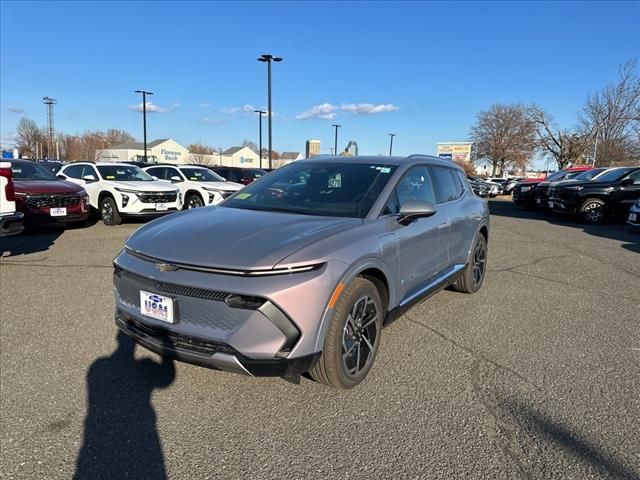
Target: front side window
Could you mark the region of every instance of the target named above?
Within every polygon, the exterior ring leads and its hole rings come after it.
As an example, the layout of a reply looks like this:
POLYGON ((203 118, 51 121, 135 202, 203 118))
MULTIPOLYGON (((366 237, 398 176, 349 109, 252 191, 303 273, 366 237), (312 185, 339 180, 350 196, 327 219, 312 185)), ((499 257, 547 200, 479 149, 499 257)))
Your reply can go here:
POLYGON ((57 177, 49 171, 43 167, 34 163, 21 163, 13 163, 11 168, 12 172, 12 175, 15 180, 23 180, 46 181, 57 180, 57 177))
POLYGON ((410 200, 415 200, 425 202, 429 202, 435 204, 435 191, 428 167, 424 166, 416 166, 408 170, 398 182, 389 200, 382 213, 384 215, 393 214, 397 214, 404 203, 410 200))
POLYGON ((616 168, 597 176, 593 181, 605 183, 617 181, 621 179, 630 172, 632 171, 632 168, 616 168))
POLYGON ((94 176, 97 181, 98 177, 96 173, 94 167, 90 165, 84 165, 83 167, 82 165, 82 170, 80 178, 84 178, 85 176, 90 175, 94 176))
POLYGON ((118 181, 154 181, 151 175, 150 175, 136 166, 128 165, 117 166, 113 165, 100 165, 97 167, 100 174, 105 180, 118 181))
POLYGON ((456 200, 463 194, 462 186, 458 180, 454 170, 446 167, 437 167, 432 167, 432 168, 436 190, 436 203, 440 204, 456 200))
POLYGON ((301 162, 288 165, 277 170, 260 180, 251 184, 224 203, 225 207, 326 216, 364 218, 379 196, 382 190, 397 167, 392 165, 354 163, 301 162))
POLYGON ((634 180, 633 184, 636 185, 640 184, 640 170, 638 170, 634 172, 627 177, 634 180))

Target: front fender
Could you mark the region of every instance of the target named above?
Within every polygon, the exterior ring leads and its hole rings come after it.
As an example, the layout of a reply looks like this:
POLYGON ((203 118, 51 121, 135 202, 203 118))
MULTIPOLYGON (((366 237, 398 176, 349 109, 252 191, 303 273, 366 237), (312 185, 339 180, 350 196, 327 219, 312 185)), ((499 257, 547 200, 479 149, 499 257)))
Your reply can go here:
POLYGON ((371 269, 376 269, 382 272, 385 278, 388 289, 389 300, 387 309, 396 304, 396 298, 397 294, 393 274, 390 268, 381 258, 374 256, 368 256, 360 259, 347 269, 338 282, 337 281, 327 298, 325 307, 317 333, 317 337, 315 343, 315 351, 322 351, 324 346, 324 342, 333 311, 333 309, 329 307, 329 303, 334 292, 340 283, 348 285, 351 280, 366 270, 371 269))

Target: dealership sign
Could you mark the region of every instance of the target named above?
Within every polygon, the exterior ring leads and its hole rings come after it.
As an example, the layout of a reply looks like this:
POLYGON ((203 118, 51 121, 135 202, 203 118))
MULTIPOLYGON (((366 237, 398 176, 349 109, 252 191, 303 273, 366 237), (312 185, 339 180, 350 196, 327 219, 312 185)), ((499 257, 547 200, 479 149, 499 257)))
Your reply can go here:
POLYGON ((453 143, 437 143, 437 155, 440 157, 449 159, 453 161, 469 163, 471 160, 472 147, 473 143, 469 142, 457 142, 453 143))

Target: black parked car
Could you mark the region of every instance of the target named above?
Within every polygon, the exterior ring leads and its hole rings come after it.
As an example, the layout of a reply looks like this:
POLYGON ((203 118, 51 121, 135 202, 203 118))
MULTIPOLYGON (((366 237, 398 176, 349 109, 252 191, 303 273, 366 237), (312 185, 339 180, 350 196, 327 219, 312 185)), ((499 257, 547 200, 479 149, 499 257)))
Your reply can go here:
POLYGON ((268 173, 265 170, 256 168, 229 167, 225 166, 213 166, 203 165, 210 169, 228 181, 239 183, 247 185, 268 173))
POLYGON ((606 168, 591 168, 580 173, 572 172, 567 174, 563 179, 555 181, 547 180, 536 185, 533 189, 533 194, 537 207, 544 210, 550 211, 553 207, 549 200, 551 188, 555 186, 564 186, 573 184, 576 182, 582 182, 591 180, 596 176, 606 170, 606 168))
POLYGON ((599 223, 609 216, 627 216, 630 208, 640 197, 640 167, 621 167, 609 170, 593 180, 566 184, 551 187, 549 200, 554 210, 563 213, 575 213, 584 221, 590 223, 599 223))

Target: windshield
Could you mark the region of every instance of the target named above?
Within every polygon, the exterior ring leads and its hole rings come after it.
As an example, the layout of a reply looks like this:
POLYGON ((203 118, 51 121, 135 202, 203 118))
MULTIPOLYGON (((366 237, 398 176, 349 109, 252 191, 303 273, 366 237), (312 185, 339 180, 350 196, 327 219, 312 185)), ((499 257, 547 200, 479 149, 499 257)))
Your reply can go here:
POLYGON ((39 165, 28 163, 16 163, 11 166, 12 175, 15 180, 24 180, 47 181, 57 180, 57 177, 46 169, 39 165))
POLYGON ((204 168, 180 168, 181 171, 188 180, 192 181, 215 182, 224 182, 225 179, 208 169, 204 168))
POLYGON ((593 180, 599 182, 612 182, 618 180, 634 169, 632 168, 616 168, 602 174, 593 180))
POLYGON ((280 168, 262 179, 248 186, 225 202, 224 207, 305 214, 310 215, 362 218, 366 216, 396 168, 392 165, 359 163, 296 162, 280 168))
POLYGON ((565 171, 559 171, 557 172, 556 172, 547 178, 546 181, 555 181, 560 180, 564 178, 567 172, 565 171))
POLYGON ((600 173, 604 171, 606 169, 604 168, 598 168, 594 169, 588 170, 579 174, 574 177, 573 176, 573 180, 590 180, 600 173))
POLYGON ((117 166, 113 165, 98 165, 97 168, 100 174, 105 180, 120 181, 154 181, 151 176, 136 166, 128 165, 117 166))
POLYGON ((243 169, 246 174, 246 176, 249 176, 255 180, 265 175, 266 175, 267 172, 263 170, 259 169, 243 169))

